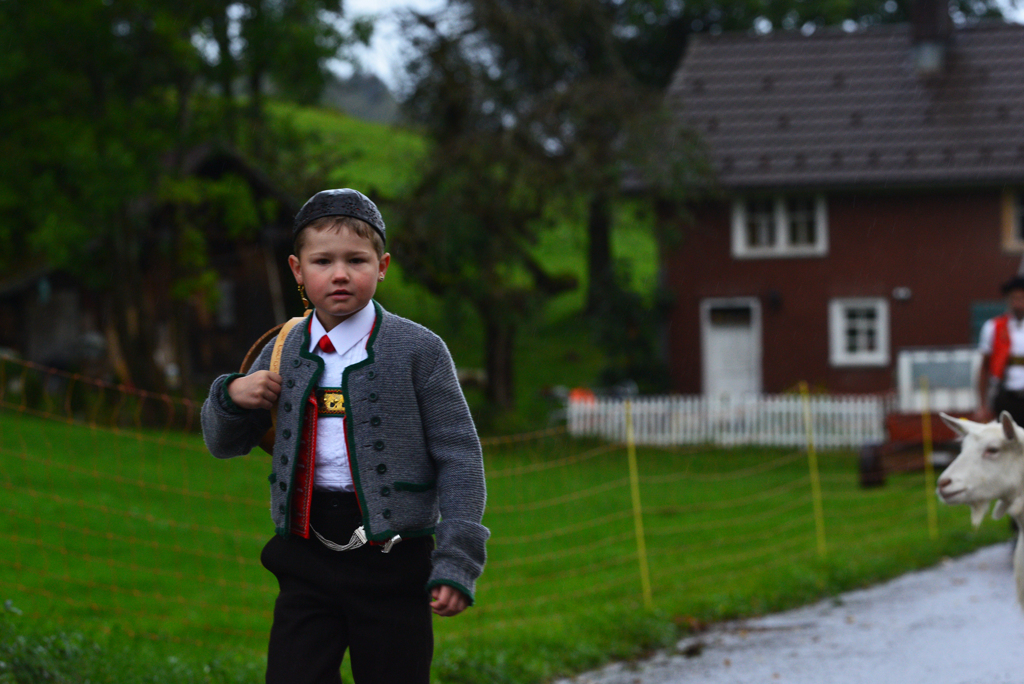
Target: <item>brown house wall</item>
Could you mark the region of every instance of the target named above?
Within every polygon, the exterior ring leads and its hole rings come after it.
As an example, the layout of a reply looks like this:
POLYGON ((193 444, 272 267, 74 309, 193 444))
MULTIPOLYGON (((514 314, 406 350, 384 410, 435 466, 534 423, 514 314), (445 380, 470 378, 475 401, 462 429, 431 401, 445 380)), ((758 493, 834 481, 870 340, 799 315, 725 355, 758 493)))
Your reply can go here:
POLYGON ((971 344, 970 310, 972 302, 1000 299, 999 284, 1015 273, 1020 257, 1002 250, 1000 190, 977 190, 828 196, 829 248, 826 257, 739 259, 731 257, 731 207, 724 203, 694 207, 691 223, 680 224, 681 240, 665 259, 667 280, 677 302, 669 322, 670 360, 674 390, 685 394, 702 392, 700 301, 710 297, 757 297, 761 303, 763 391, 771 393, 789 390, 802 380, 817 388, 844 393, 883 391, 894 387, 893 370, 898 350, 902 347, 971 344), (890 364, 886 367, 835 368, 829 364, 828 304, 833 297, 887 297, 890 311, 890 364), (896 287, 910 288, 912 295, 908 301, 896 301, 891 295, 896 287))

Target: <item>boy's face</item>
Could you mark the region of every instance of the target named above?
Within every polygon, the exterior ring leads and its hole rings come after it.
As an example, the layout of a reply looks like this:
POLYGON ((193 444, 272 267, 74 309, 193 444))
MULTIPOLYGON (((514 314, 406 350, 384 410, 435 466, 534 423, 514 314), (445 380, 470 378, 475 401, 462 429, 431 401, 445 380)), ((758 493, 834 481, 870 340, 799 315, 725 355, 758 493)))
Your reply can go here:
POLYGON ((297 283, 305 286, 306 295, 314 307, 318 318, 326 330, 331 329, 367 305, 374 296, 378 280, 384 278, 391 256, 386 254, 379 258, 370 239, 360 237, 347 227, 339 228, 308 229, 300 254, 289 256, 289 264, 297 283))

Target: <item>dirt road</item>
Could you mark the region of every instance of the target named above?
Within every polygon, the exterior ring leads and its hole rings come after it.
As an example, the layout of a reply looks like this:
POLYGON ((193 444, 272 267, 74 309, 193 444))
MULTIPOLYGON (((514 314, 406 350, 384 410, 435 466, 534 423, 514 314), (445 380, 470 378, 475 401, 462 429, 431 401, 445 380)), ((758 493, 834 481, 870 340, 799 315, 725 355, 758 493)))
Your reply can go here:
POLYGON ((681 640, 674 653, 661 653, 639 664, 616 664, 559 684, 1024 684, 1024 614, 1016 601, 1009 544, 999 544, 927 570, 909 574, 884 584, 784 613, 718 625, 700 635, 681 640))

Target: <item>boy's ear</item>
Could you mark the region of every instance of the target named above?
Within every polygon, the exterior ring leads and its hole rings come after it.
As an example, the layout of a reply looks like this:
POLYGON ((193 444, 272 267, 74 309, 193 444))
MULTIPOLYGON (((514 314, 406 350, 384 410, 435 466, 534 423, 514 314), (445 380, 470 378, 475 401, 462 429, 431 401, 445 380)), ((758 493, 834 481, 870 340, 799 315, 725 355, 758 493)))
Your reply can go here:
POLYGON ((300 262, 297 256, 293 255, 289 255, 288 260, 289 266, 297 283, 302 285, 302 276, 300 266, 300 262))

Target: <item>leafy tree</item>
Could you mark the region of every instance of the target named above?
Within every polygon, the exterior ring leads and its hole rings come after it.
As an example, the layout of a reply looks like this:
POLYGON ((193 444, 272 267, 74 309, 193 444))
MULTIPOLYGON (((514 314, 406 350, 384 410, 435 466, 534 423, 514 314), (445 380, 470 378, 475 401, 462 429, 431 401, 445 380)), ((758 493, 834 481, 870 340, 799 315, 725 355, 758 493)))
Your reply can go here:
POLYGON ((250 148, 267 133, 255 126, 262 116, 262 98, 269 84, 296 98, 309 98, 316 87, 324 59, 346 41, 329 11, 340 12, 340 3, 323 0, 253 0, 246 2, 139 0, 68 2, 61 0, 0 0, 0 124, 5 132, 0 142, 0 265, 6 272, 34 262, 73 273, 99 297, 125 364, 122 380, 157 391, 166 383, 154 360, 156 321, 142 281, 147 274, 166 272, 170 290, 179 302, 209 302, 215 293, 207 246, 213 224, 230 238, 250 234, 265 221, 265 208, 257 208, 245 184, 229 177, 214 181, 188 177, 184 166, 185 152, 200 143, 232 140, 250 148), (247 124, 223 114, 236 108, 235 77, 241 78, 248 103, 247 124), (224 53, 211 49, 221 32, 230 37, 224 53), (227 89, 220 96, 210 89, 215 82, 227 89))
POLYGON ((484 325, 488 399, 495 407, 510 409, 514 403, 513 347, 516 330, 524 315, 537 311, 543 299, 575 286, 574 277, 547 273, 530 252, 544 221, 547 199, 544 179, 553 171, 545 159, 531 153, 531 145, 517 128, 505 129, 501 112, 478 101, 489 92, 478 87, 488 79, 485 66, 473 59, 461 36, 447 36, 423 16, 418 48, 427 57, 421 62, 417 88, 408 102, 425 124, 434 144, 421 180, 399 209, 402 231, 396 231, 393 250, 406 273, 443 298, 470 301, 484 325))

